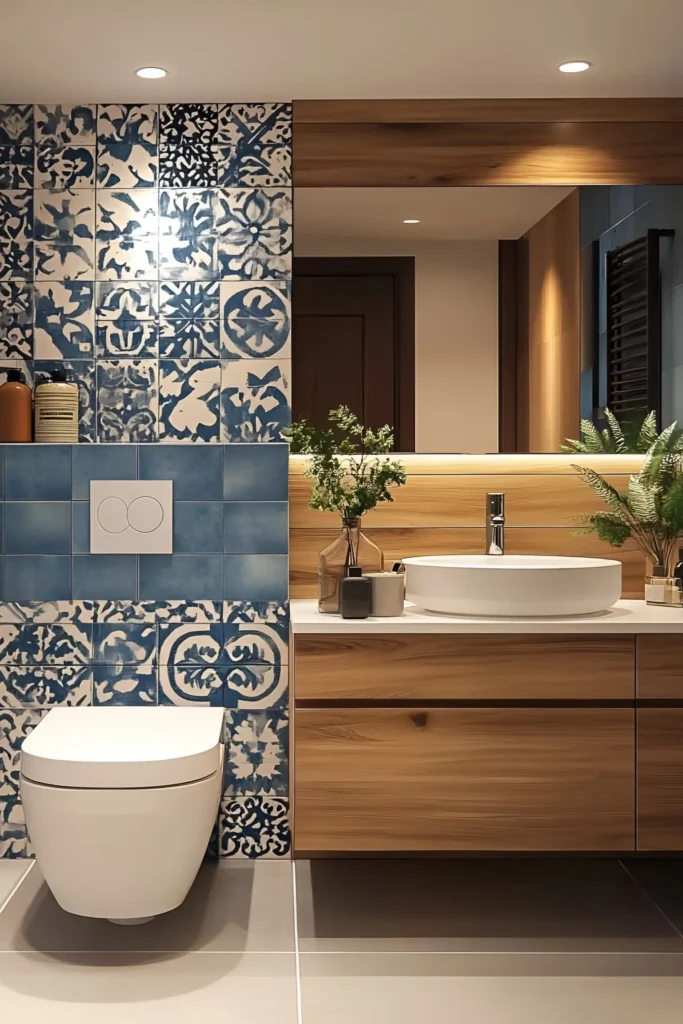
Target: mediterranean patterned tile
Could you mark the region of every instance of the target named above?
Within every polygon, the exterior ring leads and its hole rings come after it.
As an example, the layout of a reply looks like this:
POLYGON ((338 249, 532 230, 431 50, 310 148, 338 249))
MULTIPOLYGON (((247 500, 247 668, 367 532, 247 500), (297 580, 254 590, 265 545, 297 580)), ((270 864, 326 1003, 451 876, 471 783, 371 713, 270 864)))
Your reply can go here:
POLYGON ((79 442, 94 442, 96 438, 96 423, 95 364, 93 360, 79 359, 77 360, 36 360, 33 365, 35 385, 47 380, 56 369, 65 369, 69 379, 79 384, 79 442))
POLYGON ((50 141, 38 145, 35 157, 35 173, 34 178, 36 187, 54 189, 94 187, 95 182, 95 147, 82 145, 63 145, 50 141))
POLYGON ((226 742, 224 795, 254 795, 263 794, 288 796, 288 758, 289 744, 287 711, 268 710, 256 712, 234 711, 226 712, 226 742))
POLYGON ((217 191, 215 203, 215 230, 218 237, 218 259, 222 279, 259 280, 290 279, 291 275, 292 217, 291 189, 273 189, 248 190, 234 188, 217 191))
POLYGON ((218 319, 173 319, 161 318, 159 328, 159 352, 162 357, 181 358, 218 358, 220 354, 220 332, 218 319))
POLYGON ((159 663, 167 667, 188 665, 213 666, 220 664, 223 647, 223 628, 220 623, 203 622, 197 621, 191 623, 175 624, 160 623, 158 628, 159 634, 159 663))
POLYGON ((161 104, 160 109, 160 140, 162 144, 167 143, 177 144, 188 143, 192 144, 213 142, 218 126, 218 105, 207 103, 190 103, 188 104, 161 104))
POLYGON ((34 183, 34 152, 32 148, 21 146, 14 145, 10 146, 0 146, 0 189, 13 189, 32 188, 34 183))
POLYGON ((154 190, 99 191, 97 195, 97 210, 96 235, 99 242, 109 242, 121 238, 155 238, 158 230, 158 193, 154 190))
POLYGON ((157 108, 152 105, 107 105, 98 107, 98 128, 97 179, 101 188, 124 188, 151 187, 156 184, 158 156, 158 119, 157 108))
POLYGON ((85 624, 66 623, 46 625, 32 623, 0 625, 0 665, 66 665, 70 664, 87 665, 92 659, 92 626, 85 624))
POLYGON ((39 190, 35 192, 35 222, 34 233, 37 240, 66 247, 78 244, 86 247, 94 240, 95 220, 95 189, 64 189, 55 191, 39 190))
POLYGON ((224 695, 226 708, 253 709, 253 710, 286 706, 288 697, 288 668, 278 664, 269 665, 254 663, 246 664, 228 666, 225 675, 226 687, 224 695))
POLYGON ((217 184, 217 168, 215 148, 207 144, 196 143, 179 145, 161 144, 159 158, 159 185, 169 187, 211 187, 217 184))
POLYGON ((156 622, 156 611, 154 602, 140 602, 113 600, 99 600, 94 602, 97 623, 122 623, 131 622, 152 624, 156 622))
POLYGON ((49 242, 36 242, 34 247, 35 251, 35 280, 45 279, 64 280, 91 280, 94 276, 94 242, 83 246, 78 243, 71 244, 67 246, 49 242))
POLYGON ((91 601, 54 601, 48 602, 32 601, 28 602, 0 603, 0 623, 24 623, 28 622, 45 623, 52 623, 64 621, 75 623, 94 623, 95 603, 91 601))
POLYGON ((195 622, 200 623, 217 623, 221 621, 221 603, 212 601, 166 601, 155 603, 157 621, 167 623, 195 622))
POLYGON ((0 238, 0 281, 31 279, 33 275, 33 242, 26 240, 22 242, 5 241, 0 238))
POLYGON ((157 239, 153 237, 149 238, 135 238, 121 237, 111 241, 103 242, 98 241, 96 245, 97 274, 98 280, 128 280, 152 278, 157 274, 157 239))
POLYGON ((10 145, 15 143, 21 146, 33 146, 34 140, 34 115, 32 105, 0 104, 0 145, 10 145))
POLYGON ((159 236, 169 236, 180 243, 199 235, 207 235, 213 233, 214 221, 213 207, 216 193, 209 189, 187 189, 171 190, 161 188, 159 195, 159 236))
POLYGON ((76 143, 85 146, 94 146, 96 142, 97 118, 95 104, 88 104, 67 106, 61 105, 38 105, 34 108, 36 144, 42 141, 54 141, 63 145, 67 145, 76 143))
POLYGON ((77 706, 92 704, 92 672, 90 668, 71 665, 60 665, 57 669, 31 665, 29 666, 0 666, 0 707, 11 708, 54 706, 59 705, 77 706))
POLYGON ((154 282, 134 282, 118 283, 106 281, 97 283, 96 304, 96 315, 98 320, 119 321, 137 320, 142 321, 153 320, 158 312, 158 284, 154 282))
POLYGON ((274 858, 287 856, 290 851, 290 837, 288 800, 280 797, 258 796, 234 797, 226 794, 221 803, 219 822, 219 856, 227 856, 241 859, 274 858))
POLYGON ((33 236, 33 227, 32 222, 34 206, 33 193, 30 189, 13 189, 0 191, 0 242, 7 244, 25 245, 33 236))
POLYGON ((156 666, 157 646, 157 635, 156 626, 142 623, 98 623, 94 626, 94 661, 101 664, 133 664, 150 668, 156 666))
POLYGON ((93 669, 94 690, 93 695, 93 704, 97 706, 106 705, 114 706, 131 705, 157 705, 157 670, 151 666, 116 663, 115 664, 95 665, 93 669))
POLYGON ((219 184, 224 186, 243 185, 258 187, 285 185, 291 184, 291 125, 292 109, 290 104, 263 103, 259 104, 227 104, 220 107, 218 131, 216 135, 219 184))
POLYGON ((107 104, 98 106, 97 127, 98 142, 105 141, 111 139, 127 142, 131 144, 147 142, 152 143, 158 143, 159 126, 157 106, 152 104, 107 104))
POLYGON ((159 703, 164 705, 187 706, 224 706, 225 677, 220 666, 210 664, 160 665, 158 670, 159 690, 159 703))
POLYGON ((265 602, 261 603, 246 601, 224 601, 222 613, 223 622, 227 624, 252 623, 265 623, 274 628, 285 645, 284 650, 285 656, 287 650, 286 646, 289 633, 289 602, 265 602))
POLYGON ((97 435, 100 442, 119 442, 145 443, 157 441, 158 401, 157 366, 155 360, 143 359, 100 360, 97 366, 98 423, 97 435))
POLYGON ((35 315, 34 354, 37 359, 84 358, 93 357, 94 331, 94 283, 87 281, 41 282, 35 284, 35 315))
POLYGON ((233 282, 221 282, 221 334, 223 358, 271 358, 275 356, 287 359, 291 358, 291 306, 289 282, 276 282, 265 284, 237 284, 233 282))
POLYGON ((32 343, 33 333, 33 287, 27 282, 16 281, 12 282, 0 282, 0 356, 8 358, 31 358, 33 347, 32 343))
POLYGON ((28 855, 28 841, 24 817, 19 794, 20 758, 21 747, 25 738, 40 721, 42 712, 34 710, 0 710, 0 857, 24 857, 28 855))
POLYGON ((222 367, 221 421, 223 442, 265 442, 282 440, 282 431, 291 421, 289 378, 290 368, 288 359, 278 362, 269 360, 237 359, 223 362, 222 367))
POLYGON ((125 357, 156 358, 159 354, 159 338, 158 327, 154 321, 125 320, 111 321, 104 321, 97 323, 96 336, 96 353, 99 358, 114 357, 118 356, 125 357))
POLYGON ((177 237, 159 236, 159 276, 161 280, 192 281, 209 281, 217 278, 217 239, 208 235, 197 235, 184 239, 177 237))
POLYGON ((232 664, 287 665, 287 642, 280 629, 264 622, 236 622, 224 623, 224 651, 223 660, 232 664))
POLYGON ((221 368, 219 360, 201 360, 197 359, 163 360, 159 364, 159 441, 171 441, 218 442, 220 437, 220 419, 219 400, 221 380, 221 368))
POLYGON ((181 319, 199 320, 208 319, 219 319, 219 281, 214 282, 161 282, 160 287, 160 315, 168 320, 181 319))

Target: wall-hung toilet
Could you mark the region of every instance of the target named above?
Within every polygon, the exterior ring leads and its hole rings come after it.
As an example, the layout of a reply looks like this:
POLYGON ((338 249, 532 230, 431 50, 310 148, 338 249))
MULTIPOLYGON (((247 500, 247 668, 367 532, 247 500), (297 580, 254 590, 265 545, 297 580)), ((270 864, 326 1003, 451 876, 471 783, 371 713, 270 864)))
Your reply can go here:
POLYGON ((29 836, 39 865, 56 900, 65 911, 88 917, 109 919, 119 923, 136 923, 171 910, 184 900, 201 864, 219 808, 223 781, 222 708, 130 707, 72 707, 52 709, 25 740, 22 748, 20 785, 29 836))

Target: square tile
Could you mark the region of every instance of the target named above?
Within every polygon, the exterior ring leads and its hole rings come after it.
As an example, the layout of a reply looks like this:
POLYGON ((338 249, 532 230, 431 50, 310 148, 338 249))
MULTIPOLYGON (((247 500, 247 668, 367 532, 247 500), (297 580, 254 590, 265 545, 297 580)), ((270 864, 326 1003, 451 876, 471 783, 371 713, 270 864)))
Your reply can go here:
POLYGON ((160 311, 162 322, 174 320, 219 320, 220 291, 219 281, 215 282, 161 282, 160 287, 160 311))
POLYGON ((120 623, 133 622, 152 624, 156 623, 156 602, 141 602, 128 600, 99 600, 95 602, 97 623, 114 622, 120 623))
POLYGON ((122 280, 147 279, 156 275, 157 269, 157 254, 158 244, 156 238, 128 238, 120 237, 114 240, 103 242, 98 240, 96 244, 96 263, 98 280, 122 280))
POLYGON ((159 133, 158 105, 150 104, 100 104, 97 111, 97 130, 98 142, 115 140, 131 144, 147 142, 157 144, 159 133))
POLYGON ((289 808, 287 799, 281 797, 259 796, 235 797, 228 795, 222 799, 219 820, 219 855, 239 858, 280 857, 287 856, 290 850, 289 808))
POLYGON ((264 188, 251 190, 231 188, 216 192, 215 211, 215 231, 218 238, 218 261, 222 279, 238 280, 274 280, 291 278, 292 216, 291 189, 264 188))
POLYGON ((222 544, 222 507, 220 502, 200 501, 181 502, 175 501, 173 512, 173 551, 177 553, 211 552, 220 553, 222 544))
POLYGON ((113 188, 152 188, 157 185, 158 165, 158 145, 149 141, 131 142, 127 140, 106 139, 98 141, 97 152, 97 186, 102 189, 113 188))
POLYGON ((219 278, 217 258, 216 238, 208 235, 190 236, 186 238, 162 235, 159 239, 159 276, 161 280, 180 281, 210 281, 219 278))
POLYGON ((93 704, 97 706, 114 706, 157 705, 157 672, 155 667, 136 664, 111 663, 102 665, 98 664, 93 666, 93 704))
POLYGON ((223 596, 225 600, 247 600, 256 602, 267 601, 285 601, 288 597, 288 560, 286 555, 276 554, 229 554, 224 556, 224 573, 223 596))
POLYGON ((159 233, 161 237, 167 236, 181 242, 199 235, 209 235, 213 233, 214 221, 215 190, 204 188, 171 190, 162 188, 159 194, 159 233))
POLYGON ((156 190, 134 190, 117 190, 98 192, 97 201, 96 236, 99 243, 111 242, 123 238, 133 239, 152 238, 156 239, 158 232, 158 194, 156 190))
POLYGON ((160 446, 152 448, 141 448, 139 452, 139 480, 172 479, 174 488, 174 501, 187 501, 199 498, 209 501, 222 499, 223 448, 219 447, 206 448, 193 446, 165 447, 160 446))
POLYGON ((78 599, 92 599, 135 600, 137 595, 137 560, 135 555, 87 555, 73 555, 73 596, 78 599))
POLYGON ((17 144, 21 146, 32 146, 34 141, 34 117, 33 106, 29 104, 0 104, 0 145, 6 145, 17 144))
POLYGON ((276 632, 281 642, 281 660, 286 664, 287 658, 287 647, 289 636, 289 605, 288 601, 278 602, 223 601, 222 618, 225 625, 236 624, 267 624, 276 632))
POLYGON ((27 836, 24 817, 19 795, 20 753, 23 742, 40 720, 42 712, 34 710, 0 710, 0 765, 2 769, 0 776, 0 857, 18 857, 27 855, 27 836))
POLYGON ((223 549, 225 553, 246 554, 288 554, 288 502, 246 502, 226 502, 223 507, 223 549))
POLYGON ((92 658, 92 626, 88 624, 78 624, 64 622, 50 625, 32 623, 8 624, 0 626, 0 663, 8 665, 29 665, 33 664, 54 665, 88 665, 92 658))
POLYGON ((35 276, 36 280, 52 279, 57 280, 92 280, 94 276, 94 242, 89 242, 83 245, 78 242, 66 245, 50 242, 36 242, 34 246, 35 260, 35 276))
POLYGON ((39 144, 35 153, 35 170, 34 179, 36 188, 62 189, 81 188, 92 188, 95 184, 95 147, 78 144, 63 144, 50 140, 39 144))
POLYGON ((81 359, 93 356, 94 336, 94 284, 89 281, 69 281, 59 282, 38 281, 35 286, 35 313, 34 354, 36 359, 81 359))
POLYGON ((62 369, 66 371, 68 379, 78 384, 79 388, 79 441, 90 443, 96 441, 95 403, 95 364, 93 360, 76 359, 72 360, 36 360, 33 365, 35 383, 37 384, 48 379, 55 369, 62 369))
POLYGON ((98 322, 96 330, 96 350, 98 358, 117 357, 157 358, 159 354, 159 332, 157 324, 153 321, 126 320, 106 321, 98 322))
POLYGON ((71 554, 71 502, 31 501, 8 501, 4 505, 5 525, 5 553, 14 555, 21 554, 71 554))
POLYGON ((34 193, 29 189, 0 190, 0 242, 6 244, 25 245, 33 236, 33 229, 34 193))
POLYGON ((157 441, 158 404, 157 364, 155 360, 145 359, 100 360, 97 365, 98 416, 98 438, 100 442, 129 442, 145 443, 157 441))
POLYGON ((280 664, 271 664, 243 663, 245 664, 227 666, 224 670, 225 682, 224 699, 226 708, 233 708, 249 710, 271 709, 278 707, 286 707, 288 703, 288 667, 280 664))
POLYGON ((15 189, 34 188, 34 152, 32 148, 13 145, 2 145, 0 149, 0 189, 15 189))
POLYGON ((287 359, 291 358, 291 282, 277 282, 258 284, 248 284, 223 281, 220 288, 222 357, 227 359, 236 358, 269 358, 275 356, 287 359))
POLYGON ((28 445, 5 446, 5 499, 12 500, 69 501, 71 496, 71 447, 67 445, 28 445))
POLYGON ((227 186, 274 186, 291 184, 291 170, 292 104, 265 103, 261 104, 226 104, 219 109, 219 126, 216 136, 219 173, 219 184, 227 186))
POLYGON ((125 446, 114 448, 97 448, 72 446, 72 500, 89 500, 91 480, 136 480, 137 454, 135 447, 125 446))
MULTIPOLYGON (((245 620, 243 612, 241 621, 237 619, 224 623, 222 660, 231 665, 237 664, 264 665, 288 665, 288 618, 286 613, 282 616, 283 608, 275 602, 261 604, 250 604, 255 613, 250 618, 245 620)), ((244 606, 247 602, 238 602, 244 606)))
POLYGON ((0 708, 37 708, 49 706, 76 706, 92 704, 92 672, 90 667, 63 664, 56 667, 49 667, 33 665, 0 667, 0 708))
POLYGON ((77 144, 85 146, 94 146, 96 142, 97 116, 96 104, 60 105, 38 105, 34 108, 35 116, 35 136, 37 145, 44 141, 55 141, 62 145, 77 144))
POLYGON ((289 733, 288 712, 284 710, 256 711, 235 711, 226 712, 226 732, 225 773, 224 796, 238 796, 267 794, 273 796, 287 796, 289 769, 289 733))
POLYGON ((168 667, 180 665, 203 665, 216 666, 221 664, 223 649, 223 628, 221 623, 209 622, 187 622, 179 624, 162 622, 158 624, 159 647, 159 662, 168 667))
POLYGON ((96 283, 96 314, 98 322, 102 320, 128 322, 132 320, 146 321, 153 320, 158 312, 158 284, 154 282, 118 282, 107 281, 96 283))
POLYGON ((205 663, 173 665, 160 664, 158 671, 159 693, 159 704, 179 706, 218 707, 224 706, 225 679, 219 666, 205 663))
POLYGON ((291 423, 290 392, 290 360, 273 361, 262 359, 238 359, 222 362, 221 418, 222 438, 223 442, 269 442, 282 440, 282 431, 291 423))
POLYGON ((90 554, 90 506, 88 501, 76 501, 72 503, 72 520, 71 524, 72 534, 71 549, 73 554, 90 554))
POLYGON ((31 358, 33 347, 33 288, 29 282, 15 281, 0 282, 0 356, 6 358, 31 358))
POLYGON ((115 665, 122 664, 155 667, 157 658, 157 632, 156 625, 140 623, 96 623, 94 627, 94 661, 99 664, 115 665))
POLYGON ((218 126, 218 105, 210 103, 174 103, 160 105, 160 140, 162 144, 205 144, 213 142, 218 126))
POLYGON ((89 601, 58 600, 60 601, 40 601, 14 602, 10 604, 0 604, 0 622, 7 623, 23 623, 27 622, 44 623, 54 623, 59 622, 92 624, 94 620, 94 603, 89 601))
POLYGON ((183 623, 187 622, 218 623, 222 621, 222 602, 202 600, 189 601, 171 600, 172 601, 154 602, 155 618, 158 623, 183 623))
POLYGON ((221 366, 219 360, 167 360, 161 359, 159 365, 159 440, 169 442, 191 441, 195 442, 218 443, 220 439, 220 400, 221 366))
POLYGON ((167 187, 211 187, 217 185, 217 164, 215 147, 205 143, 162 144, 160 148, 159 159, 159 185, 167 187))
POLYGON ((288 501, 288 473, 289 445, 285 443, 272 443, 267 445, 228 445, 224 448, 223 485, 223 497, 228 500, 241 501, 255 500, 268 501, 288 501))
POLYGON ((14 556, 6 555, 4 562, 4 601, 67 600, 71 597, 70 557, 66 556, 32 555, 20 555, 14 556))
POLYGON ((181 358, 218 358, 220 354, 220 337, 219 320, 197 319, 176 319, 172 320, 161 318, 159 328, 159 348, 162 357, 181 358))
POLYGON ((140 596, 142 600, 192 600, 201 599, 218 600, 221 596, 221 568, 220 557, 213 555, 141 555, 139 561, 139 579, 140 596))
POLYGON ((44 190, 36 190, 35 198, 34 236, 36 240, 64 247, 92 247, 95 230, 95 189, 63 189, 54 191, 44 190))
POLYGON ((33 242, 29 240, 15 240, 5 241, 0 234, 0 281, 28 280, 33 278, 34 272, 34 253, 33 242))

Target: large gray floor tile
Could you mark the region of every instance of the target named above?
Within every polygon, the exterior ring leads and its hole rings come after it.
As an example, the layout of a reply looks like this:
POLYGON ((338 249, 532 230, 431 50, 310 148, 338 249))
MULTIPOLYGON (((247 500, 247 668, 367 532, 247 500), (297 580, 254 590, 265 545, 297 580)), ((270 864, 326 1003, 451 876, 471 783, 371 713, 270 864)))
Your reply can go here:
POLYGON ((616 860, 535 860, 481 859, 477 860, 324 860, 296 862, 298 918, 300 949, 305 952, 344 951, 489 951, 493 952, 564 951, 683 951, 683 939, 616 860))
MULTIPOLYGON (((468 957, 457 954, 301 954, 302 1024, 438 1024, 630 1024, 655 1021, 659 1024, 680 1024, 683 1001, 683 977, 666 972, 661 976, 602 975, 590 965, 601 956, 574 955, 589 970, 570 972, 568 955, 551 955, 545 959, 561 962, 540 972, 540 957, 518 957, 518 962, 527 961, 527 972, 508 964, 507 973, 490 968, 499 956, 486 954, 476 958, 479 967, 468 957)), ((639 955, 637 961, 651 960, 651 956, 639 955)))
POLYGON ((10 895, 16 885, 27 871, 33 862, 25 859, 0 859, 0 908, 10 895))
POLYGON ((75 951, 119 951, 133 954, 188 950, 285 952, 294 950, 293 906, 291 862, 263 861, 255 863, 218 861, 204 864, 192 889, 183 905, 147 924, 136 927, 124 927, 64 913, 54 900, 36 865, 19 887, 0 915, 0 950, 75 951))
POLYGON ((295 959, 293 954, 264 954, 186 953, 166 960, 133 962, 123 953, 79 954, 69 959, 34 953, 2 953, 0 957, 0 1004, 3 1020, 40 1024, 174 1024, 193 1024, 199 1020, 226 1024, 297 1024, 295 959))

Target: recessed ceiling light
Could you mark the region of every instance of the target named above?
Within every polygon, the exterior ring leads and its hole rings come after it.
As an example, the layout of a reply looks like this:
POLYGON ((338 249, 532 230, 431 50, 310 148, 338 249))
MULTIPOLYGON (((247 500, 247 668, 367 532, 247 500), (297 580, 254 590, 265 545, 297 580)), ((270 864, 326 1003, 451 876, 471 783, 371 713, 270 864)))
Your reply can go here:
POLYGON ((404 219, 403 223, 406 224, 419 224, 421 220, 417 219, 404 219))
POLYGON ((591 62, 584 60, 574 60, 565 62, 559 65, 559 71, 566 73, 579 73, 587 70, 592 66, 591 62))
POLYGON ((165 69, 158 67, 142 67, 137 70, 136 73, 139 77, 149 79, 163 78, 167 75, 167 71, 165 69))

